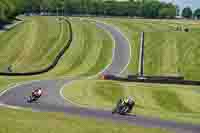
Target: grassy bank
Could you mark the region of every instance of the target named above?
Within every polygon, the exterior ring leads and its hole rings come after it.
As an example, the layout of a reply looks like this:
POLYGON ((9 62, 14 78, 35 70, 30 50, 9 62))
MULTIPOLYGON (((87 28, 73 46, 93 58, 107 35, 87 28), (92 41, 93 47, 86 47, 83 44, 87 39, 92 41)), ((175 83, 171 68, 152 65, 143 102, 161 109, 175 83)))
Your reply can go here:
POLYGON ((198 61, 199 53, 199 37, 198 37, 200 29, 199 23, 196 21, 172 20, 156 20, 134 19, 121 19, 113 18, 111 19, 98 19, 105 22, 106 22, 119 28, 126 36, 130 41, 132 48, 132 60, 129 66, 129 73, 137 73, 139 56, 140 32, 145 31, 145 55, 144 59, 145 63, 144 66, 146 75, 180 76, 184 76, 186 79, 195 80, 200 80, 199 74, 200 75, 198 70, 199 64, 199 59, 198 61), (190 32, 188 33, 184 32, 176 31, 177 27, 189 28, 190 32))
MULTIPOLYGON (((103 30, 96 27, 96 25, 91 23, 87 21, 80 21, 80 19, 74 19, 70 20, 72 24, 73 34, 74 38, 72 44, 64 55, 61 59, 56 67, 52 70, 47 73, 35 76, 18 77, 14 77, 0 76, 0 91, 5 90, 7 87, 15 84, 21 82, 33 80, 48 79, 54 79, 69 76, 91 75, 95 75, 103 69, 109 64, 111 63, 112 55, 113 42, 111 37, 108 33, 103 30)), ((57 54, 59 47, 65 44, 53 44, 53 41, 51 45, 50 43, 48 48, 52 50, 47 53, 42 53, 45 54, 41 57, 41 61, 36 59, 35 62, 41 63, 42 67, 44 67, 45 63, 50 62, 50 60, 45 60, 46 58, 51 59, 57 54)), ((46 18, 46 17, 36 17, 32 18, 26 18, 30 21, 37 21, 45 19, 44 21, 50 23, 54 23, 56 21, 55 17, 46 18)), ((11 37, 12 32, 17 32, 16 36, 22 32, 14 29, 3 35, 8 37, 11 37)), ((33 52, 39 47, 35 45, 29 49, 33 52)), ((53 28, 47 29, 53 32, 56 24, 52 24, 53 28)), ((27 58, 25 54, 23 58, 29 59, 32 54, 29 53, 27 58)), ((36 53, 32 53, 33 58, 38 55, 36 53)), ((20 29, 22 25, 18 25, 15 27, 20 29)), ((15 49, 9 49, 16 54, 15 49)), ((12 53, 9 53, 10 56, 13 56, 12 53)), ((29 64, 24 64, 22 65, 26 66, 29 64)), ((29 68, 33 68, 31 64, 29 68)), ((31 34, 34 31, 30 31, 31 34)), ((48 40, 49 42, 53 40, 48 40)), ((39 39, 43 39, 42 37, 39 39)), ((64 29, 67 30, 69 29, 64 29)), ((25 62, 28 63, 30 62, 25 62)))
POLYGON ((199 58, 198 60, 199 54, 199 41, 198 33, 194 32, 187 33, 181 32, 163 32, 161 33, 147 33, 146 35, 145 54, 145 74, 150 75, 171 75, 171 76, 175 75, 184 76, 186 80, 187 79, 194 80, 200 80, 198 68, 199 68, 199 58))
POLYGON ((54 72, 58 75, 63 75, 64 73, 70 76, 85 75, 85 74, 89 75, 93 75, 96 74, 106 67, 107 65, 111 63, 112 59, 112 54, 113 42, 111 37, 108 33, 103 30, 96 27, 96 25, 87 21, 82 21, 78 18, 72 18, 74 19, 70 20, 72 22, 73 36, 74 37, 71 46, 67 52, 63 57, 63 58, 57 68, 55 68, 54 72))
POLYGON ((50 133, 48 132, 55 133, 64 133, 68 132, 73 133, 80 133, 78 132, 85 133, 107 133, 105 132, 114 133, 125 133, 129 132, 146 133, 146 132, 151 133, 167 133, 167 131, 165 130, 149 128, 138 127, 129 125, 124 123, 118 123, 110 121, 102 120, 96 120, 92 118, 82 118, 78 116, 65 115, 60 113, 35 113, 27 111, 22 111, 0 108, 0 118, 1 116, 0 123, 0 132, 3 133, 28 133, 26 132, 33 133, 50 133))
POLYGON ((111 18, 113 19, 101 19, 103 18, 97 20, 103 21, 116 27, 120 29, 120 30, 127 38, 129 40, 132 52, 132 58, 130 63, 128 67, 129 73, 133 73, 134 74, 138 72, 139 53, 140 43, 140 33, 143 31, 147 32, 160 31, 168 31, 174 29, 174 27, 170 25, 165 25, 164 22, 148 20, 127 19, 111 18))
POLYGON ((136 109, 131 113, 135 113, 147 116, 154 117, 158 117, 164 119, 196 123, 200 123, 200 116, 199 111, 200 107, 198 103, 200 99, 200 90, 198 87, 190 86, 165 85, 146 84, 130 83, 124 83, 109 81, 97 81, 85 80, 83 81, 77 81, 70 85, 65 87, 63 92, 64 96, 75 103, 86 106, 96 108, 101 108, 112 109, 115 105, 119 98, 127 96, 133 96, 136 101, 136 109))
POLYGON ((40 17, 35 16, 33 17, 27 17, 25 18, 25 22, 18 25, 12 29, 1 34, 0 37, 0 43, 2 44, 0 47, 0 58, 4 58, 0 61, 0 71, 7 71, 8 66, 12 66, 12 71, 17 72, 26 72, 39 70, 42 68, 44 68, 50 64, 58 53, 61 50, 68 40, 69 33, 68 32, 69 27, 67 23, 64 21, 58 22, 55 17, 40 17))

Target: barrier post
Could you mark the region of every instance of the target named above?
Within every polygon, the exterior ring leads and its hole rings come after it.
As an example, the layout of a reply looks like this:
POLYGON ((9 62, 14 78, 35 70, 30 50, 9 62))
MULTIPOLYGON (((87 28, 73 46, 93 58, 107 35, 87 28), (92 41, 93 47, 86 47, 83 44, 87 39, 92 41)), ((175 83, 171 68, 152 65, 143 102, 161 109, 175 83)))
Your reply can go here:
POLYGON ((144 75, 144 32, 141 32, 141 36, 140 47, 139 63, 138 74, 139 72, 139 77, 143 77, 144 75))

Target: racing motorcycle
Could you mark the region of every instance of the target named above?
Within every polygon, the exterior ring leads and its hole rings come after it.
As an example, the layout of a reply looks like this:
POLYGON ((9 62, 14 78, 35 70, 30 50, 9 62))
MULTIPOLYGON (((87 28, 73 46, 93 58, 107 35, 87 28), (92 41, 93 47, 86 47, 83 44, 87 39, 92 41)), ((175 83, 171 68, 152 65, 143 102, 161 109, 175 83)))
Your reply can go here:
POLYGON ((116 114, 125 115, 131 112, 133 108, 133 107, 135 104, 135 102, 133 101, 125 102, 122 100, 120 100, 117 104, 115 108, 113 109, 112 114, 116 114))
POLYGON ((37 90, 32 91, 32 95, 27 98, 27 102, 30 103, 35 102, 42 96, 42 90, 40 89, 35 89, 37 90), (39 94, 38 91, 40 90, 41 91, 39 94))
POLYGON ((40 97, 30 96, 27 98, 27 102, 30 103, 37 101, 39 98, 40 97))

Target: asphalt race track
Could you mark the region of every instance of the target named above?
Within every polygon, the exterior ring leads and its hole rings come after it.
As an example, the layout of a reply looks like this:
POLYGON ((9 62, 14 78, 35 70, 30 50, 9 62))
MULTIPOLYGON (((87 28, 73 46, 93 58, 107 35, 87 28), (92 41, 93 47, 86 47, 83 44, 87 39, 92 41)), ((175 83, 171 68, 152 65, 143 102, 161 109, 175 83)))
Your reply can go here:
POLYGON ((122 74, 126 72, 127 70, 128 64, 130 60, 131 56, 130 47, 128 40, 120 33, 121 32, 112 27, 108 25, 101 23, 97 21, 96 23, 97 27, 101 28, 108 31, 112 34, 113 39, 115 40, 115 44, 114 55, 111 65, 102 73, 105 74, 114 74, 112 75, 122 74))
MULTIPOLYGON (((130 124, 142 126, 147 127, 153 127, 164 128, 172 130, 178 133, 200 133, 200 125, 195 125, 183 123, 178 123, 171 121, 166 121, 155 118, 149 118, 141 116, 126 116, 112 115, 110 110, 99 110, 77 107, 69 103, 63 99, 60 95, 60 90, 64 84, 70 83, 72 81, 77 79, 75 77, 74 79, 52 80, 34 81, 30 83, 19 85, 8 90, 0 95, 0 104, 4 105, 8 105, 20 107, 25 107, 32 108, 33 111, 61 112, 65 112, 67 114, 73 114, 80 115, 84 117, 94 117, 100 119, 107 119, 116 121, 120 121, 126 122, 130 124), (27 96, 29 96, 31 92, 34 87, 39 87, 44 88, 44 95, 39 99, 37 103, 33 103, 29 104, 26 101, 27 96)), ((114 51, 114 56, 112 64, 102 73, 107 74, 119 74, 126 69, 128 63, 130 58, 129 47, 127 40, 123 37, 119 31, 112 27, 102 23, 97 22, 97 27, 102 28, 110 32, 115 40, 116 41, 114 51)))

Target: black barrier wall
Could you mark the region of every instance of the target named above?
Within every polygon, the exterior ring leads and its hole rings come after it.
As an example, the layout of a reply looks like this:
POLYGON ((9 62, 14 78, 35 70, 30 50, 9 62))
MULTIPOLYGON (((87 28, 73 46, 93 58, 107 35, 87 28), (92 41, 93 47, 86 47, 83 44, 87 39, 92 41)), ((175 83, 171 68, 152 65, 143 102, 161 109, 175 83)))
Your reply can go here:
POLYGON ((67 19, 64 20, 68 23, 69 27, 69 39, 65 46, 64 47, 58 54, 49 66, 43 69, 37 71, 20 73, 21 72, 17 73, 1 72, 0 73, 1 76, 29 76, 42 74, 47 72, 51 70, 57 65, 59 61, 66 51, 70 46, 73 38, 73 34, 71 22, 67 19))
POLYGON ((139 77, 143 79, 148 79, 161 80, 184 80, 184 77, 182 76, 144 76, 140 77, 139 75, 128 75, 128 79, 131 79, 129 80, 134 79, 138 79, 139 77))
POLYGON ((185 81, 183 77, 170 77, 148 76, 140 77, 136 75, 133 75, 131 78, 130 76, 127 78, 119 77, 112 75, 107 75, 106 78, 108 80, 112 80, 126 82, 133 82, 148 83, 166 84, 170 84, 185 85, 189 85, 200 86, 200 81, 186 80, 185 81))

